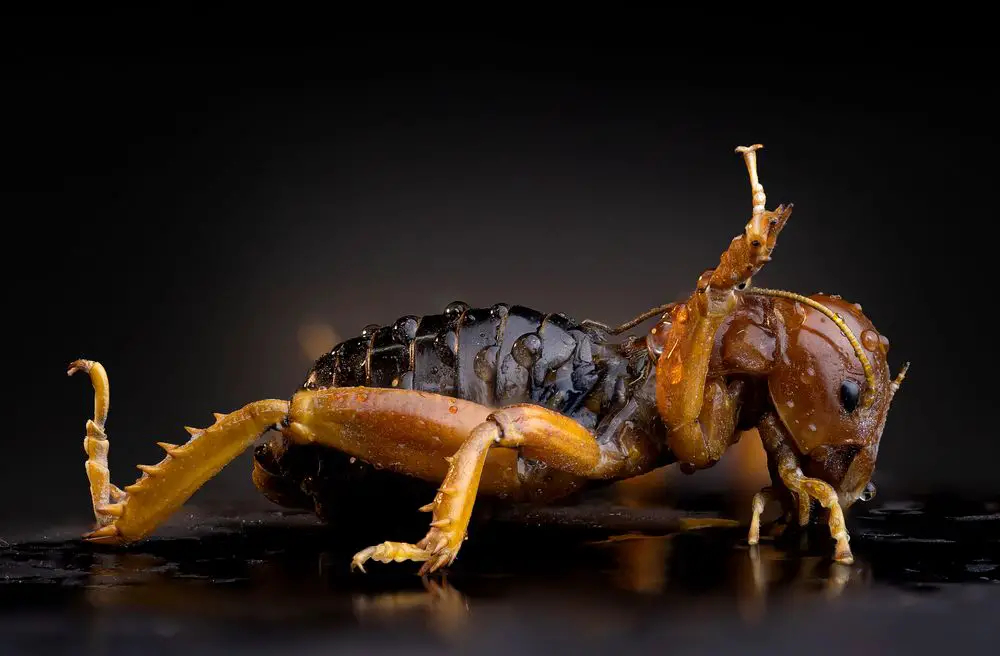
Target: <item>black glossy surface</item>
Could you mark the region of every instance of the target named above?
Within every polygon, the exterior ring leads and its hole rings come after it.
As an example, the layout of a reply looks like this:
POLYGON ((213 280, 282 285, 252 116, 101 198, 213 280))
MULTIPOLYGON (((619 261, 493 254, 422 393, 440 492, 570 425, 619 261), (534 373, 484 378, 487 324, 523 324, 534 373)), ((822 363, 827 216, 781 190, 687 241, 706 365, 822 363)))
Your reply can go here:
MULTIPOLYGON (((370 564, 366 575, 348 571, 352 551, 374 540, 405 537, 376 527, 348 537, 342 530, 321 526, 309 515, 255 512, 214 515, 190 511, 173 519, 155 538, 123 552, 80 544, 77 525, 9 539, 0 556, 0 630, 4 653, 215 653, 222 649, 251 653, 313 653, 471 651, 479 654, 644 652, 667 653, 854 653, 989 653, 1000 636, 1000 503, 931 498, 909 502, 876 503, 851 515, 856 563, 849 567, 829 563, 824 536, 763 543, 754 554, 746 545, 744 527, 721 526, 670 533, 678 518, 670 509, 586 506, 535 514, 528 526, 510 522, 510 517, 476 528, 447 577, 421 581, 413 564, 370 564)), ((724 499, 697 499, 706 517, 724 514, 724 499)))

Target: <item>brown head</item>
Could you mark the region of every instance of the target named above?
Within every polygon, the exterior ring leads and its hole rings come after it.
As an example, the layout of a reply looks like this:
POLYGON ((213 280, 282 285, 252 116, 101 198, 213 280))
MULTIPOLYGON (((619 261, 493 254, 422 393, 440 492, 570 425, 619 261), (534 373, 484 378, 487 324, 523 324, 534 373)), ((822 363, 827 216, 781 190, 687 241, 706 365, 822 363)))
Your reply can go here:
POLYGON ((748 289, 747 293, 773 297, 773 308, 781 326, 774 362, 767 376, 768 392, 776 413, 800 452, 803 474, 829 482, 836 490, 842 506, 847 507, 859 499, 866 500, 874 494, 872 479, 881 439, 891 402, 905 375, 908 363, 893 380, 887 361, 889 341, 861 311, 861 306, 834 296, 818 294, 807 297, 775 290, 748 289))
POLYGON ((697 291, 685 304, 677 304, 646 337, 647 349, 656 361, 657 405, 664 422, 678 438, 670 443, 671 450, 688 469, 714 465, 726 447, 715 433, 727 433, 757 424, 765 416, 776 416, 786 433, 784 442, 796 451, 803 474, 831 484, 844 508, 875 493, 871 480, 891 400, 904 378, 908 365, 893 380, 887 362, 889 342, 861 311, 861 306, 830 295, 818 294, 808 297, 790 292, 748 286, 752 277, 770 257, 777 236, 792 210, 791 204, 767 212, 765 192, 757 176, 756 145, 737 148, 747 164, 753 195, 753 214, 743 234, 734 238, 715 269, 706 270, 698 280, 697 291), (687 437, 692 420, 704 421, 702 380, 729 377, 740 381, 741 396, 736 426, 731 425, 732 415, 720 401, 709 431, 687 437))

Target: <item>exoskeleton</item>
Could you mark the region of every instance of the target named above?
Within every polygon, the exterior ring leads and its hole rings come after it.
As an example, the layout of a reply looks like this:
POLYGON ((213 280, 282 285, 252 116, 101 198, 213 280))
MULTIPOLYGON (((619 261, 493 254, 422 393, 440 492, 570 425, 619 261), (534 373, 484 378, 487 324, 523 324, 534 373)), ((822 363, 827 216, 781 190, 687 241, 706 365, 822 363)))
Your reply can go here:
POLYGON ((358 552, 351 563, 363 571, 366 561, 422 561, 421 574, 452 564, 463 543, 477 496, 500 502, 552 502, 591 486, 627 479, 675 462, 687 474, 713 466, 746 430, 757 429, 767 455, 772 485, 754 497, 749 543, 757 543, 764 504, 771 498, 805 525, 815 509, 824 514, 835 543, 835 560, 853 562, 843 511, 875 490, 871 481, 890 404, 906 373, 906 364, 893 380, 887 362, 889 343, 857 305, 832 295, 805 295, 750 286, 752 278, 770 258, 778 236, 791 215, 792 204, 769 210, 757 175, 756 146, 739 147, 749 172, 753 204, 751 219, 722 255, 717 266, 702 273, 689 297, 654 309, 617 328, 504 303, 477 309, 456 301, 438 315, 403 317, 389 325, 371 326, 319 358, 290 400, 259 400, 223 416, 206 429, 187 429, 192 437, 183 445, 160 443, 167 455, 156 465, 138 465, 142 477, 122 490, 111 484, 107 466, 109 385, 105 369, 96 361, 76 360, 68 372, 88 371, 95 390, 95 417, 87 422, 87 467, 97 527, 84 538, 103 543, 127 543, 146 537, 204 483, 271 428, 277 435, 254 450, 253 481, 263 494, 280 505, 313 508, 324 518, 343 497, 352 478, 371 472, 428 486, 422 510, 430 513, 429 531, 415 543, 386 541, 358 552), (653 318, 656 323, 643 335, 619 340, 619 336, 653 318))

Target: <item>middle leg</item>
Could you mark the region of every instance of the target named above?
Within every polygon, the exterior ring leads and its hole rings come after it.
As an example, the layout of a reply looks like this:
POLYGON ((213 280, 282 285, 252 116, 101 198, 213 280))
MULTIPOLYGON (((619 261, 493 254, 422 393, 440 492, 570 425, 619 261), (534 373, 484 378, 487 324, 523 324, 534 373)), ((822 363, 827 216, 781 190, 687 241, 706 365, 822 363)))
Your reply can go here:
POLYGON ((541 462, 559 471, 581 478, 611 478, 642 459, 641 451, 635 450, 626 454, 616 450, 602 449, 594 434, 573 420, 548 409, 529 404, 518 404, 492 412, 486 420, 475 428, 453 457, 449 458, 449 470, 433 501, 420 509, 433 513, 429 531, 422 540, 415 544, 388 542, 366 548, 355 555, 351 565, 364 571, 364 563, 370 559, 382 562, 410 560, 424 562, 419 574, 432 572, 454 561, 464 541, 479 487, 479 479, 485 460, 494 448, 512 450, 522 457, 541 462))
POLYGON ((433 513, 429 532, 418 543, 385 542, 357 553, 352 565, 362 567, 369 558, 382 562, 410 560, 425 562, 420 573, 431 572, 453 561, 463 541, 478 493, 508 498, 521 496, 522 480, 517 468, 520 458, 541 462, 557 474, 551 481, 526 486, 552 499, 574 491, 582 479, 609 479, 650 469, 658 454, 639 437, 609 442, 603 448, 594 434, 568 417, 536 405, 519 404, 497 410, 442 395, 408 390, 372 388, 336 388, 298 393, 292 401, 286 436, 293 441, 325 444, 379 466, 441 484, 433 501, 420 509, 433 513))

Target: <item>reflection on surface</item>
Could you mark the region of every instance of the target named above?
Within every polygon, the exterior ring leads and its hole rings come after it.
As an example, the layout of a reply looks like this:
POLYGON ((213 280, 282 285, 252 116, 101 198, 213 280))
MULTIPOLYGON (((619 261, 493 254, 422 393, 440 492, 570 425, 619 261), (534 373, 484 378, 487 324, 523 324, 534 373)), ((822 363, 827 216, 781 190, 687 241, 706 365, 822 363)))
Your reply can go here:
MULTIPOLYGON (((350 572, 349 563, 357 542, 367 543, 372 537, 362 533, 352 541, 334 527, 324 527, 308 516, 261 513, 235 518, 204 517, 193 523, 181 523, 162 536, 123 551, 86 545, 75 539, 19 541, 0 551, 0 610, 12 612, 83 610, 94 631, 122 630, 116 618, 141 612, 158 619, 153 630, 168 632, 189 624, 269 626, 281 631, 410 629, 447 639, 470 634, 463 629, 515 613, 560 620, 604 636, 623 630, 653 612, 671 621, 726 618, 750 626, 791 605, 824 607, 850 595, 866 596, 881 588, 903 596, 945 583, 1000 583, 1000 568, 995 557, 1000 517, 987 506, 936 506, 919 503, 876 506, 855 517, 854 537, 857 560, 851 567, 830 562, 827 534, 764 541, 753 549, 745 544, 745 529, 706 515, 686 524, 664 523, 665 530, 655 530, 640 502, 659 482, 654 477, 630 491, 617 491, 613 531, 600 528, 605 506, 588 523, 580 522, 580 508, 574 508, 573 525, 524 525, 495 521, 477 526, 449 574, 421 579, 408 564, 381 565, 365 575, 350 572), (636 530, 628 530, 632 509, 636 511, 636 530)), ((725 509, 731 501, 719 500, 716 505, 725 509)))
POLYGON ((741 615, 746 621, 758 621, 764 617, 769 589, 773 588, 788 596, 817 596, 829 600, 835 599, 841 595, 849 584, 865 586, 871 583, 869 563, 859 560, 849 566, 834 562, 820 556, 797 557, 790 562, 785 553, 766 543, 748 548, 748 558, 742 559, 739 567, 741 587, 738 597, 741 615))
MULTIPOLYGON (((823 555, 790 556, 770 543, 742 549, 730 530, 714 536, 693 532, 661 536, 619 535, 578 545, 570 563, 552 563, 550 568, 521 577, 516 570, 481 578, 471 571, 460 572, 457 586, 447 575, 417 578, 412 571, 385 572, 371 585, 364 579, 351 578, 332 563, 342 562, 343 555, 320 550, 313 555, 314 569, 302 557, 264 548, 260 558, 243 558, 233 569, 220 562, 215 548, 193 559, 146 553, 95 554, 87 576, 80 581, 86 603, 95 608, 143 608, 164 612, 223 618, 255 617, 277 621, 306 621, 319 617, 349 619, 372 626, 392 621, 421 621, 436 633, 445 634, 460 630, 478 598, 556 597, 600 598, 603 590, 613 589, 691 605, 687 598, 712 606, 723 599, 734 599, 742 616, 749 621, 762 618, 769 594, 836 598, 849 584, 870 584, 869 566, 861 559, 850 567, 829 562, 823 555), (463 591, 463 580, 473 596, 463 591)), ((480 551, 475 559, 490 557, 480 551)))
POLYGON ((427 621, 427 625, 438 634, 446 636, 455 634, 465 627, 470 607, 468 597, 449 584, 446 574, 434 578, 422 577, 423 590, 419 591, 385 592, 373 595, 357 594, 353 597, 353 605, 356 618, 363 623, 379 624, 387 622, 392 623, 417 612, 423 614, 427 621))

